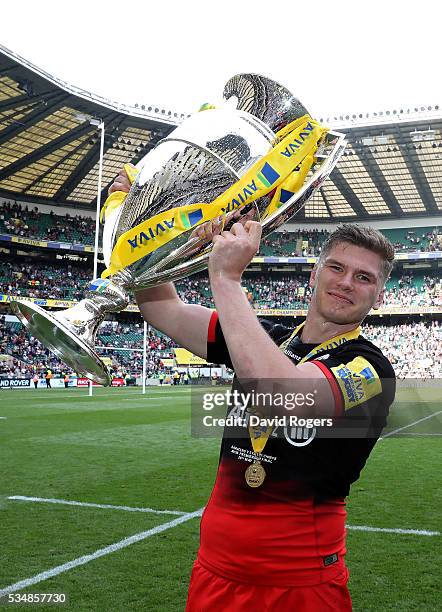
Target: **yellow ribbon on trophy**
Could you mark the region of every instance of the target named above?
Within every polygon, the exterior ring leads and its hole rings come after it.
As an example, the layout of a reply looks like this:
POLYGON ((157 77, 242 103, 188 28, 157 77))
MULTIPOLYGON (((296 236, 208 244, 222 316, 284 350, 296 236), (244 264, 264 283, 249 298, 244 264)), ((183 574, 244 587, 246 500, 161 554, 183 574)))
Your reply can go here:
POLYGON ((291 197, 302 184, 313 162, 318 142, 328 130, 312 119, 307 114, 283 128, 277 135, 278 141, 270 152, 261 158, 235 183, 211 203, 198 203, 175 208, 158 214, 134 227, 120 236, 112 251, 109 268, 103 272, 102 278, 106 278, 145 257, 185 232, 215 218, 241 208, 276 189, 273 199, 261 218, 268 217, 291 197))
POLYGON ((264 212, 261 216, 261 221, 269 217, 285 203, 291 198, 293 194, 297 192, 303 184, 305 180, 305 178, 314 162, 314 154, 310 152, 292 173, 277 187, 270 203, 264 212))

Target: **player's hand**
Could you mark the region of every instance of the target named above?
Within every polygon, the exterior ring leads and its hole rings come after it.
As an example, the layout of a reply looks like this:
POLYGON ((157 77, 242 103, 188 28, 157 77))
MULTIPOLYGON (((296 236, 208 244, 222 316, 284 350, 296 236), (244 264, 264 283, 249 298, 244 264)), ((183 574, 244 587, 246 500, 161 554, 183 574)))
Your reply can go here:
POLYGON ((124 168, 122 168, 119 173, 110 187, 108 191, 108 195, 110 195, 116 191, 122 191, 128 193, 131 187, 131 183, 126 172, 124 168))
POLYGON ((245 214, 241 211, 232 211, 226 215, 222 215, 204 223, 196 227, 191 233, 189 238, 192 238, 196 237, 207 242, 212 241, 214 237, 220 234, 224 227, 229 227, 236 221, 244 226, 248 220, 252 220, 256 215, 256 209, 251 209, 245 214))
POLYGON ((211 280, 221 277, 240 282, 242 274, 253 258, 256 254, 259 248, 262 230, 262 226, 259 222, 248 220, 244 225, 235 222, 230 231, 224 231, 213 238, 213 248, 209 257, 209 275, 211 280))
POLYGON ((224 225, 223 222, 223 217, 217 217, 198 226, 191 233, 189 238, 198 238, 209 243, 215 236, 220 234, 224 225))

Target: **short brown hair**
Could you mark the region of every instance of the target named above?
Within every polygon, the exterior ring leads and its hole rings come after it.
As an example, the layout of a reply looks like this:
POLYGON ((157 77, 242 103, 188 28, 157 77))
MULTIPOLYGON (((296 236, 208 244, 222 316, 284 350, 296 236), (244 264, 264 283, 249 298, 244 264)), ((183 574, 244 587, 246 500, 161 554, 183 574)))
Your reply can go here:
POLYGON ((321 261, 330 251, 335 246, 341 243, 349 243, 366 249, 376 253, 382 258, 382 270, 384 283, 391 274, 395 257, 394 248, 390 241, 380 232, 373 228, 365 226, 359 226, 355 224, 343 224, 333 231, 323 246, 319 260, 321 261))

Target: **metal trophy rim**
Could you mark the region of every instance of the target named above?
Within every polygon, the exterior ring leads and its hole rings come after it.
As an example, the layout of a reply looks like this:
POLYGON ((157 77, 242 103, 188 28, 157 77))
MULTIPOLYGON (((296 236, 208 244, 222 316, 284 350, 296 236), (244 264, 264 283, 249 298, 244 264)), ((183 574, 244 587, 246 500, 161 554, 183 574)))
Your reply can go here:
MULTIPOLYGON (((20 321, 32 336, 36 337, 43 345, 47 347, 59 358, 65 363, 74 369, 74 371, 79 371, 78 364, 71 359, 68 352, 64 352, 59 348, 59 344, 55 344, 52 340, 47 338, 39 331, 38 327, 33 325, 26 316, 25 312, 36 314, 52 324, 56 328, 58 332, 63 334, 83 352, 83 355, 79 354, 84 363, 92 367, 88 367, 82 366, 82 373, 85 373, 86 377, 104 386, 109 386, 111 383, 111 378, 107 368, 97 353, 86 344, 81 338, 77 336, 60 320, 36 304, 27 300, 21 299, 17 299, 10 304, 13 311, 20 321)), ((58 342, 61 338, 57 338, 58 342)))

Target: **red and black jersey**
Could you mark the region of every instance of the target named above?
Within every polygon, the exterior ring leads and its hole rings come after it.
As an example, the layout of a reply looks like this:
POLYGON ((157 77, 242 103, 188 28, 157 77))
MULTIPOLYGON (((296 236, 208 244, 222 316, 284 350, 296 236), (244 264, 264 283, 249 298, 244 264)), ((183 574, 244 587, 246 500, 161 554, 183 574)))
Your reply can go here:
MULTIPOLYGON (((288 586, 316 584, 333 578, 342 569, 345 552, 345 500, 351 485, 358 477, 386 422, 389 407, 394 398, 395 376, 392 366, 379 349, 360 335, 322 345, 318 353, 313 345, 304 344, 293 330, 281 325, 263 321, 262 326, 279 347, 284 343, 284 353, 296 364, 303 360, 315 363, 327 377, 334 394, 339 435, 323 435, 315 428, 306 429, 298 427, 273 432, 259 457, 254 452, 245 426, 226 427, 222 442, 218 472, 214 488, 201 522, 200 562, 212 571, 233 580, 248 582, 259 580, 261 584, 288 586), (245 479, 245 470, 258 457, 265 469, 266 477, 262 485, 256 488, 249 487, 245 479), (355 421, 357 425, 354 436, 351 429, 355 421)), ((207 361, 232 366, 227 346, 215 312, 209 327, 207 361)))

